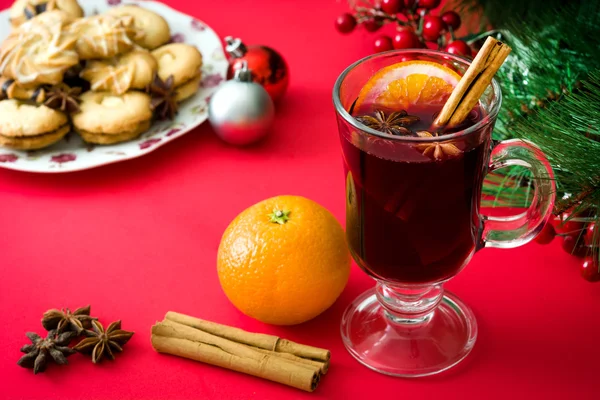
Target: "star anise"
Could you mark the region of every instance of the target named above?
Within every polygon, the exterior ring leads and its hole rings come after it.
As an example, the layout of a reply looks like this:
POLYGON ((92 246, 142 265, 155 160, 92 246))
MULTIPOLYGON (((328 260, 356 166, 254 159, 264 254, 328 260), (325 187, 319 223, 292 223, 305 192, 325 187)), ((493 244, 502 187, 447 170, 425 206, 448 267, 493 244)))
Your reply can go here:
MULTIPOLYGON (((450 142, 430 142, 426 143, 415 145, 415 148, 423 153, 423 155, 430 157, 437 161, 446 160, 444 159, 455 157, 461 154, 462 152, 456 145, 450 142)), ((416 132, 417 136, 422 137, 437 137, 438 133, 433 134, 429 132, 425 131, 416 132)))
POLYGON ((172 120, 178 112, 178 104, 176 100, 176 93, 174 86, 174 78, 172 74, 164 81, 156 74, 152 83, 146 88, 146 92, 151 95, 151 109, 159 119, 163 120, 168 118, 172 120))
POLYGON ((53 109, 57 109, 69 113, 75 113, 80 111, 79 103, 81 102, 79 96, 81 93, 82 89, 78 87, 70 87, 63 83, 51 87, 47 90, 44 105, 53 109))
POLYGON ((93 331, 87 330, 85 332, 89 337, 83 340, 74 347, 74 350, 86 354, 91 354, 93 363, 99 363, 104 356, 114 360, 114 352, 123 352, 122 346, 127 343, 134 333, 129 331, 121 330, 121 321, 117 321, 110 324, 106 330, 100 322, 95 319, 92 323, 93 331))
POLYGON ((55 330, 51 330, 44 339, 34 332, 27 332, 26 336, 31 340, 32 344, 24 345, 20 350, 26 354, 21 357, 17 363, 21 367, 33 369, 34 374, 44 371, 51 359, 59 365, 68 364, 67 357, 75 353, 75 350, 68 347, 69 342, 77 335, 75 332, 65 332, 58 335, 55 330))
POLYGON ((410 115, 405 111, 393 112, 387 115, 382 110, 376 110, 374 116, 370 115, 365 115, 357 117, 356 119, 363 124, 373 129, 393 135, 411 135, 411 130, 405 127, 420 121, 419 116, 410 115))
POLYGON ((42 319, 42 324, 45 329, 49 331, 52 330, 56 330, 60 333, 66 331, 72 331, 80 335, 84 330, 84 328, 89 328, 91 325, 91 321, 97 319, 90 316, 90 305, 79 308, 72 312, 69 308, 61 309, 52 309, 45 312, 42 319))

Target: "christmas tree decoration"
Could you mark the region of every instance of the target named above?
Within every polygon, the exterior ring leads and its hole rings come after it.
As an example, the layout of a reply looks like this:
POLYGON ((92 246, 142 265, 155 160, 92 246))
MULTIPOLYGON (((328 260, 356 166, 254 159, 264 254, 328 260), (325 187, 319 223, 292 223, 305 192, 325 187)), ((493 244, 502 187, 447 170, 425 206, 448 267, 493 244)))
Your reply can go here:
MULTIPOLYGON (((226 51, 230 57, 230 66, 228 72, 228 79, 233 78, 236 70, 240 68, 243 61, 247 62, 247 67, 252 73, 252 81, 262 85, 274 101, 278 100, 283 96, 287 89, 289 82, 289 69, 287 64, 281 54, 269 47, 261 45, 255 45, 247 46, 238 38, 234 38, 230 36, 225 38, 226 46, 226 51)), ((340 31, 346 30, 350 32, 353 28, 352 21, 346 16, 341 16, 342 21, 336 22, 337 26, 343 26, 340 31)))
MULTIPOLYGON (((562 240, 565 250, 581 255, 584 249, 589 261, 588 265, 598 265, 600 237, 585 230, 597 223, 600 193, 600 126, 597 122, 600 118, 600 38, 597 34, 597 21, 600 16, 600 0, 566 2, 558 0, 460 0, 457 10, 464 15, 473 14, 483 15, 480 26, 470 26, 471 30, 493 27, 463 38, 475 48, 486 36, 502 37, 514 50, 497 77, 503 88, 503 103, 494 132, 495 140, 518 138, 535 142, 547 156, 553 168, 558 195, 554 211, 558 220, 554 227, 559 235, 569 235, 575 238, 562 240)), ((493 199, 482 204, 493 206, 524 207, 530 203, 531 176, 519 168, 509 168, 500 176, 486 179, 483 191, 485 198, 493 199)))
POLYGON ((248 145, 261 139, 268 133, 274 118, 274 104, 264 87, 252 81, 252 74, 246 61, 242 60, 239 68, 236 72, 233 79, 222 84, 213 95, 209 102, 209 120, 219 137, 230 144, 239 145, 248 145))

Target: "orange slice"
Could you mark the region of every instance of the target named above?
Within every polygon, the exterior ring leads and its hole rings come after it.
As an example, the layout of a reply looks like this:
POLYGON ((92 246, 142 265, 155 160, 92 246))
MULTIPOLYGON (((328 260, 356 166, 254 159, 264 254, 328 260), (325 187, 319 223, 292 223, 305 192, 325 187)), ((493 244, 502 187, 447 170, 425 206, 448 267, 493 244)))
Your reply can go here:
POLYGON ((373 75, 361 90, 354 108, 359 111, 364 104, 389 109, 406 109, 410 105, 426 105, 443 106, 453 89, 461 78, 460 74, 449 68, 435 62, 416 60, 394 64, 383 68, 373 75))

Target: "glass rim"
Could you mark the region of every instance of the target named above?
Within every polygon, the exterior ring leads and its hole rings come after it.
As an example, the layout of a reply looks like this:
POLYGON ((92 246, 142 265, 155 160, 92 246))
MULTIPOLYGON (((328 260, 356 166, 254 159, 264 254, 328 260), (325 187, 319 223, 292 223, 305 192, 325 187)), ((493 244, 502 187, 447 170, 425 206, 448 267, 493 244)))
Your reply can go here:
POLYGON ((389 140, 401 142, 433 142, 459 138, 470 134, 479 131, 493 122, 497 116, 502 102, 502 95, 499 83, 494 77, 490 85, 496 95, 497 99, 483 119, 468 128, 444 135, 431 137, 403 136, 396 136, 379 131, 362 124, 348 113, 341 103, 340 96, 340 90, 342 83, 350 71, 359 65, 372 59, 388 55, 408 53, 416 53, 433 56, 442 56, 464 64, 470 65, 472 60, 437 50, 425 49, 404 49, 400 50, 395 50, 374 54, 363 58, 353 63, 344 70, 337 78, 333 90, 333 102, 337 113, 342 116, 345 121, 355 128, 368 134, 389 140))

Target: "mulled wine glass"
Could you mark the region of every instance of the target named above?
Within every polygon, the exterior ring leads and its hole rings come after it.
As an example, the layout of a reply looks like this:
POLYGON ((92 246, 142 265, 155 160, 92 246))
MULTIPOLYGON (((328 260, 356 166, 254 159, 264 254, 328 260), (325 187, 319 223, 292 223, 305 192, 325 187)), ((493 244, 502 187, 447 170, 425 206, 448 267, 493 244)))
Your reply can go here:
MULTIPOLYGON (((501 103, 501 90, 495 79, 489 86, 467 121, 457 129, 439 136, 393 135, 370 128, 357 120, 353 107, 362 87, 381 68, 407 60, 424 60, 448 66, 462 75, 470 63, 465 59, 433 50, 407 50, 383 53, 365 58, 348 67, 338 78, 333 91, 346 178, 346 220, 347 238, 352 255, 359 266, 376 281, 376 286, 358 297, 345 311, 341 324, 343 341, 351 354, 364 365, 376 371, 395 376, 412 377, 436 374, 459 363, 472 349, 477 337, 477 325, 473 313, 456 295, 444 290, 443 284, 462 270, 476 251, 486 247, 513 248, 531 241, 540 231, 550 216, 555 199, 555 187, 552 170, 543 153, 533 143, 517 140, 504 141, 492 146, 491 134, 501 103), (503 218, 483 214, 479 207, 483 181, 487 173, 504 167, 517 165, 531 170, 535 188, 529 208, 520 214, 503 218)), ((439 109, 415 106, 405 112, 419 116, 423 126, 430 125, 439 109)))

